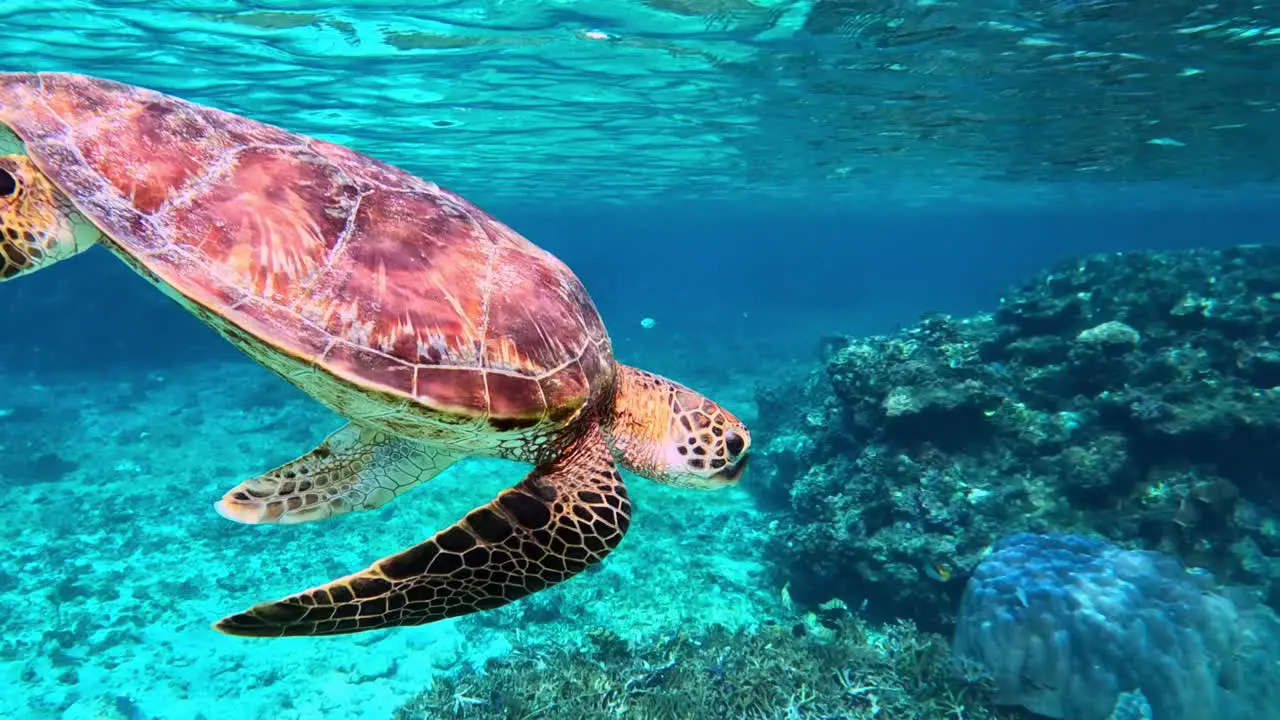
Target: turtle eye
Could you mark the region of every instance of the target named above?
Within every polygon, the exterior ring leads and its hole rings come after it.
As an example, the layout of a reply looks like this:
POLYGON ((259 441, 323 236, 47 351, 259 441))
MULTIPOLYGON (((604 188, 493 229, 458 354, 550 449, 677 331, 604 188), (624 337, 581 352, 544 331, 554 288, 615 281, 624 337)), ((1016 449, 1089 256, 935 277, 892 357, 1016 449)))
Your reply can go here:
POLYGON ((18 187, 17 178, 10 172, 4 168, 0 168, 0 198, 6 198, 16 194, 18 187))
POLYGON ((741 454, 745 447, 745 442, 742 437, 733 431, 728 431, 725 435, 725 444, 731 458, 734 458, 741 454))

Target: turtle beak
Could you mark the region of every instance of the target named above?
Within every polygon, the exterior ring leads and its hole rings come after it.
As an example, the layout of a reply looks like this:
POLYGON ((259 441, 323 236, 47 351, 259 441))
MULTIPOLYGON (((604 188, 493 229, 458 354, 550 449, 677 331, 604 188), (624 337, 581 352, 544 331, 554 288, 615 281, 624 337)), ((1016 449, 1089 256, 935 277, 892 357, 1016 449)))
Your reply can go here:
POLYGON ((729 465, 713 475, 714 479, 720 483, 729 484, 736 483, 748 466, 751 454, 747 453, 741 456, 737 462, 729 465))

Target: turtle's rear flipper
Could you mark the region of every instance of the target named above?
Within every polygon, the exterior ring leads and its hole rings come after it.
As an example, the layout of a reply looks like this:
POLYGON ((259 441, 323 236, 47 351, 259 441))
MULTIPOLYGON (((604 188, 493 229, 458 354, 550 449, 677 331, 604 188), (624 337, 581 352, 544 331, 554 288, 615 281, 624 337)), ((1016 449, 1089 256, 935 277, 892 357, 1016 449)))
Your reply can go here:
POLYGON ((417 625, 501 606, 566 579, 600 560, 620 542, 630 522, 630 502, 601 430, 593 426, 555 460, 534 469, 523 481, 424 543, 377 562, 364 571, 277 601, 260 604, 245 612, 222 619, 214 627, 227 634, 253 636, 333 635, 394 626, 417 625))
POLYGON ((456 461, 457 456, 434 446, 411 442, 349 424, 331 435, 315 450, 265 474, 246 481, 228 492, 214 506, 221 516, 243 523, 296 523, 313 521, 353 511, 376 509, 415 486, 437 475, 456 461))

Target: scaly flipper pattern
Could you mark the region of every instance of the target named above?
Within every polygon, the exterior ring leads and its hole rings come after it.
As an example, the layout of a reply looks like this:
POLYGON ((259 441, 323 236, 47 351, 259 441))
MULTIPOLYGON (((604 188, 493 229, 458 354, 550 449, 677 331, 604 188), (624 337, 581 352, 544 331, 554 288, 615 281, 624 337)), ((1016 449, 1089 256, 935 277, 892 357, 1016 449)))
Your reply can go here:
POLYGON ((620 542, 630 523, 631 503, 602 431, 595 425, 584 432, 554 460, 537 467, 517 485, 501 493, 495 500, 472 511, 461 521, 417 546, 379 561, 362 572, 222 619, 214 627, 227 634, 265 637, 333 635, 394 626, 417 625, 498 607, 567 579, 604 558, 620 542))
POLYGON ((380 432, 349 424, 331 435, 313 451, 265 474, 246 481, 227 492, 214 508, 225 517, 242 523, 297 523, 314 521, 354 511, 378 508, 417 485, 434 477, 456 461, 458 456, 442 448, 397 438, 380 432))

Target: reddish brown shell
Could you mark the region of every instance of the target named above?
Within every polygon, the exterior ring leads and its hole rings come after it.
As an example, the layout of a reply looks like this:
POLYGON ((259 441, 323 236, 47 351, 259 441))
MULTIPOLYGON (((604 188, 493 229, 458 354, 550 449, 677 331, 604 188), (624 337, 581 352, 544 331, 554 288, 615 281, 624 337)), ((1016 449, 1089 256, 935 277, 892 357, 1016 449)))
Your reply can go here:
POLYGON ((501 418, 537 419, 572 414, 612 380, 612 358, 606 331, 582 284, 563 263, 455 194, 353 150, 144 89, 74 74, 0 74, 0 121, 25 141, 27 154, 136 265, 187 298, 279 351, 308 361, 360 387, 410 397, 444 411, 501 418))

